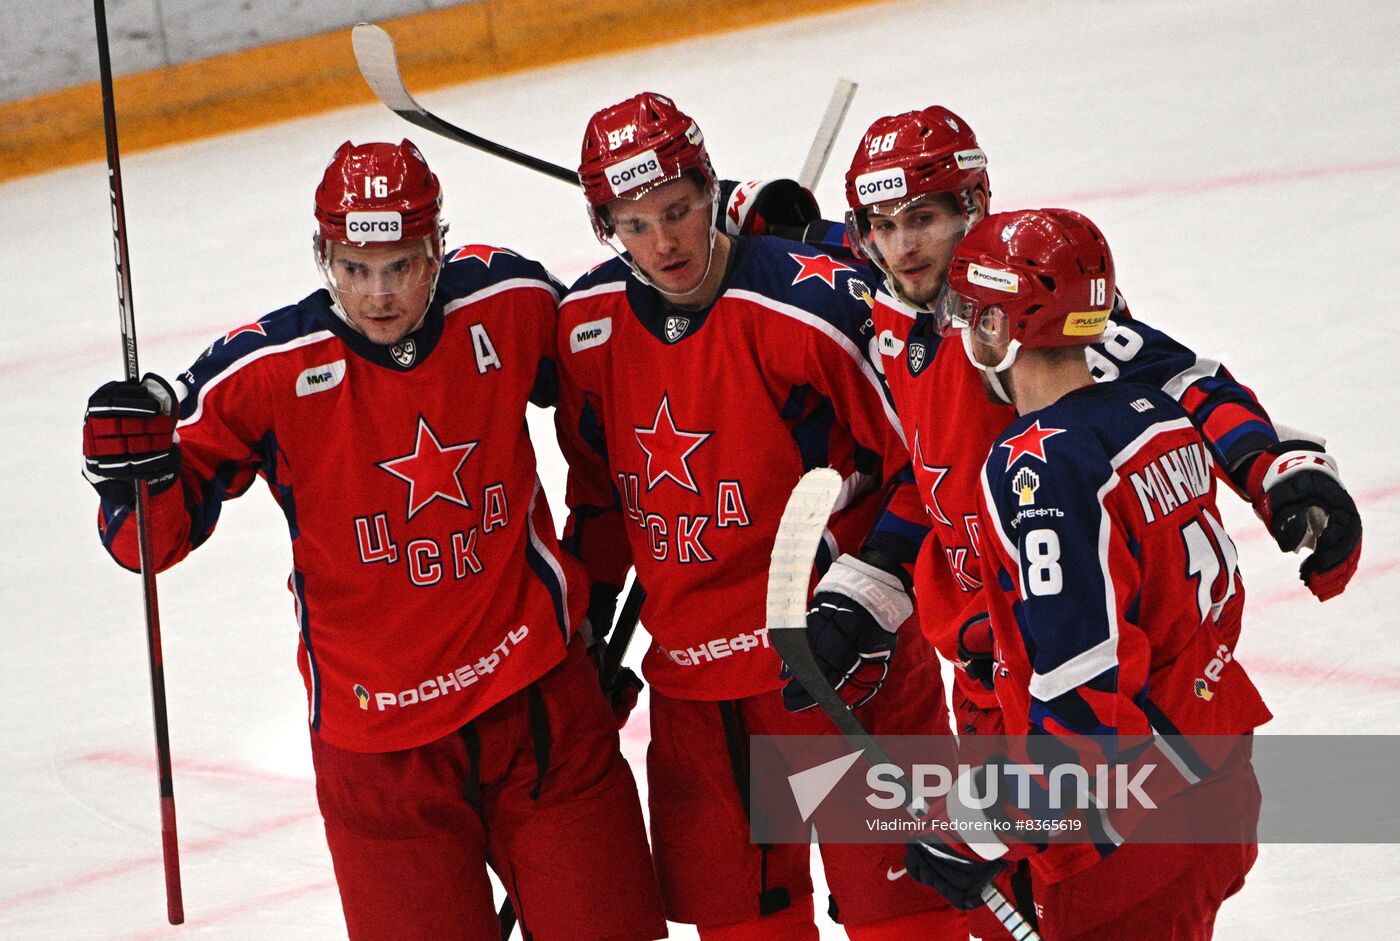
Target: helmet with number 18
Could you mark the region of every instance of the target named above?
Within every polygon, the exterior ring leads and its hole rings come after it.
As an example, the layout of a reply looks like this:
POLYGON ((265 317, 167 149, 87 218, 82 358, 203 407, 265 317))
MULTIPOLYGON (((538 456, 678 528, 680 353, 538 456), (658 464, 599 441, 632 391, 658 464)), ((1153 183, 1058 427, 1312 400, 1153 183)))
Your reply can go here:
POLYGON ((1101 338, 1113 306, 1116 288, 1113 258, 1106 239, 1096 225, 1082 214, 1066 209, 1040 209, 992 214, 974 225, 954 251, 945 282, 934 305, 935 320, 942 332, 960 328, 969 357, 988 377, 993 393, 1009 401, 996 375, 1009 369, 1020 349, 1041 349, 1089 345, 1101 338), (973 355, 973 341, 1005 351, 999 363, 988 365, 973 355))

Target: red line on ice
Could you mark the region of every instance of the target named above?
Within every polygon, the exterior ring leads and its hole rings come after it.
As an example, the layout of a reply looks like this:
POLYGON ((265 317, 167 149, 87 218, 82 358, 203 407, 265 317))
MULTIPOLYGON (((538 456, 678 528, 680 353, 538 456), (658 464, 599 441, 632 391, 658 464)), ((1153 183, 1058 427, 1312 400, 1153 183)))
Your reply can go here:
POLYGON ((1249 171, 1213 178, 1173 181, 1157 181, 1109 189, 1087 190, 1054 197, 1051 202, 1070 205, 1088 201, 1137 198, 1150 195, 1176 196, 1329 177, 1391 172, 1400 169, 1400 160, 1388 159, 1301 168, 1249 171))
MULTIPOLYGON (((246 913, 258 911, 280 902, 328 891, 335 892, 337 887, 334 878, 297 886, 249 898, 245 900, 207 910, 192 918, 186 918, 185 927, 191 929, 217 924, 246 913)), ((157 929, 129 937, 129 941, 152 941, 169 938, 172 930, 168 925, 157 929)))
MULTIPOLYGON (((100 869, 20 892, 0 900, 0 911, 6 911, 50 896, 77 891, 90 887, 93 883, 123 877, 141 870, 163 866, 163 859, 158 853, 138 857, 100 869)), ((284 815, 240 830, 234 830, 222 835, 193 841, 180 840, 180 852, 184 856, 220 849, 241 841, 258 837, 286 827, 300 825, 320 818, 319 812, 312 811, 284 815)), ((152 832, 151 841, 155 843, 156 835, 152 832)))

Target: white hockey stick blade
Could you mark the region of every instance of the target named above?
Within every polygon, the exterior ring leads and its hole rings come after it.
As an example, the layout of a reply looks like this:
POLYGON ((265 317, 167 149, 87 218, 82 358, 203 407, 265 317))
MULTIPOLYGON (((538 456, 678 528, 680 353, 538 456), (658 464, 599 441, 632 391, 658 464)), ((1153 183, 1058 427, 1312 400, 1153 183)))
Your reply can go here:
MULTIPOLYGON (((906 799, 906 811, 917 821, 927 809, 921 798, 912 798, 913 791, 900 768, 863 726, 827 680, 813 657, 806 635, 806 614, 812 566, 825 527, 842 490, 841 474, 829 467, 808 471, 795 486, 781 517, 770 562, 766 618, 770 643, 798 680, 847 739, 862 750, 869 762, 894 768, 896 786, 906 799)), ((982 890, 982 899, 1016 941, 1040 941, 1039 934, 993 884, 982 890)))
POLYGON ((797 182, 810 191, 814 191, 821 177, 858 86, 850 80, 842 78, 837 81, 797 182))
POLYGON ((403 82, 398 64, 395 45, 389 34, 379 26, 367 23, 359 23, 352 30, 352 44, 357 63, 363 77, 379 99, 388 107, 398 113, 425 111, 408 91, 403 82))
POLYGON ((833 468, 818 468, 807 472, 799 481, 791 494, 780 521, 771 558, 767 597, 767 625, 769 630, 805 630, 807 599, 813 561, 824 530, 842 487, 842 476, 833 468))

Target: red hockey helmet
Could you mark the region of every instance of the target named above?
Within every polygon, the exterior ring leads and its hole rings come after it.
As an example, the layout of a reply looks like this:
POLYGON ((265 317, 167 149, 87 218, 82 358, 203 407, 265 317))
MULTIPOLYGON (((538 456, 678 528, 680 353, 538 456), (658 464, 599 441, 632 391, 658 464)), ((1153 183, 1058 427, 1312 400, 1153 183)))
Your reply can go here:
POLYGON ((356 145, 347 140, 334 152, 315 194, 315 215, 318 225, 314 240, 316 262, 335 302, 335 311, 350 322, 346 312, 347 295, 395 294, 427 285, 429 300, 442 266, 446 228, 441 219, 442 187, 415 145, 406 139, 396 146, 382 141, 356 145), (336 245, 354 246, 356 251, 374 246, 399 247, 402 257, 373 275, 365 264, 341 258, 351 250, 336 252, 336 245))
POLYGON ((846 192, 849 208, 855 213, 871 205, 892 200, 908 200, 935 193, 949 193, 961 198, 964 213, 971 213, 970 193, 979 190, 990 197, 985 157, 971 128, 954 113, 940 106, 932 106, 925 109, 877 119, 866 131, 846 175, 846 192))
POLYGON ((1094 223, 1077 212, 1060 208, 996 213, 976 224, 956 249, 936 309, 940 325, 970 328, 989 343, 1032 349, 1091 344, 1102 335, 1116 296, 1114 265, 1107 241, 1094 223))
POLYGON ((355 145, 346 140, 335 152, 315 193, 315 212, 321 240, 359 245, 403 241, 414 238, 440 238, 441 186, 416 146, 405 138, 399 145, 377 142, 355 145))
POLYGON ((590 120, 584 135, 579 173, 596 235, 607 245, 613 233, 606 206, 616 198, 637 199, 653 188, 689 173, 696 174, 702 190, 717 193, 717 180, 699 126, 667 97, 651 92, 645 92, 597 112, 590 120))

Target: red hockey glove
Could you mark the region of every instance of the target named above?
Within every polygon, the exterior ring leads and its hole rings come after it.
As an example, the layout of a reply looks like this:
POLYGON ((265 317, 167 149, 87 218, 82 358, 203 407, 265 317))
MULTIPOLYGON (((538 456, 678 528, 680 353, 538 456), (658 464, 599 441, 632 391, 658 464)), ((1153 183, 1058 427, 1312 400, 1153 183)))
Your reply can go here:
MULTIPOLYGON (((836 561, 817 584, 807 616, 807 639, 815 659, 833 688, 839 690, 849 684, 851 696, 845 697, 853 709, 877 694, 887 674, 896 643, 896 630, 912 614, 913 604, 899 576, 846 553, 836 561)), ((816 702, 785 667, 782 675, 789 680, 782 692, 785 708, 794 713, 814 706, 816 702)))
POLYGON ((994 643, 989 615, 985 612, 980 612, 967 619, 959 629, 957 640, 957 652, 960 666, 968 676, 974 679, 986 689, 990 691, 994 689, 995 658, 994 653, 994 643))
POLYGON ((1362 542, 1362 525, 1356 505, 1340 481, 1336 461, 1314 442, 1296 440, 1280 442, 1257 455, 1248 471, 1246 490, 1258 514, 1282 551, 1314 550, 1300 567, 1300 577, 1314 595, 1324 602, 1342 592, 1358 566, 1362 542))
POLYGON ((134 502, 134 480, 150 481, 152 493, 160 492, 173 483, 179 466, 179 449, 175 432, 176 421, 173 414, 176 398, 174 391, 163 378, 148 372, 141 381, 126 380, 109 382, 100 387, 89 399, 84 419, 83 442, 86 476, 103 497, 125 503, 134 502))
POLYGON ((818 205, 812 193, 795 181, 788 179, 744 182, 721 181, 718 228, 731 235, 753 235, 778 234, 784 237, 803 231, 809 223, 821 219, 818 205))

